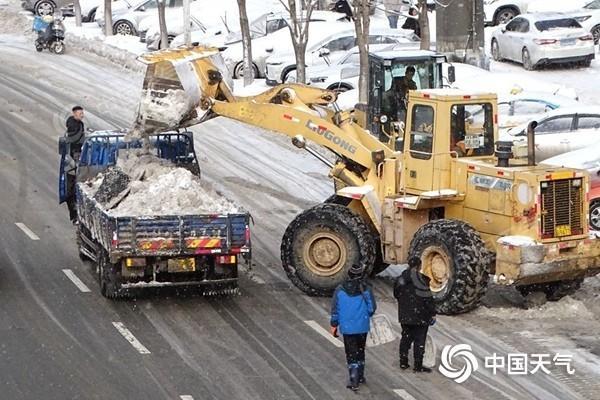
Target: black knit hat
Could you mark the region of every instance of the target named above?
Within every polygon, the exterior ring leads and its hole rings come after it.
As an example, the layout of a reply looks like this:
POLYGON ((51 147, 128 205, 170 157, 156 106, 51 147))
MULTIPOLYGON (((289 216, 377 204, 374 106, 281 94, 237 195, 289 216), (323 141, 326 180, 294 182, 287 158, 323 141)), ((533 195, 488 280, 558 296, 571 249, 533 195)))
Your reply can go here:
POLYGON ((356 264, 353 264, 349 270, 348 272, 348 276, 351 278, 355 278, 362 277, 364 271, 363 267, 360 266, 356 264))

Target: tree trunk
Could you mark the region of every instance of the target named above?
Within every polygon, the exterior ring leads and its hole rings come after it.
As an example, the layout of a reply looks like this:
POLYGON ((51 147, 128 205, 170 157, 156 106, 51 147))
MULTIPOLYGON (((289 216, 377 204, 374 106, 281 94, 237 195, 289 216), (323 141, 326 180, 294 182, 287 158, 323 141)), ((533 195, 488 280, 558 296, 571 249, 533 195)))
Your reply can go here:
POLYGON ((246 8, 246 0, 238 0, 239 13, 241 33, 242 33, 243 54, 244 70, 244 86, 247 86, 253 83, 254 77, 254 73, 252 53, 251 40, 248 18, 246 8))
POLYGON ((419 6, 419 14, 418 19, 420 27, 421 35, 421 40, 420 49, 429 50, 431 45, 430 40, 430 32, 428 15, 427 10, 427 0, 419 0, 418 4, 419 6))
POLYGON ((354 0, 353 7, 354 22, 359 53, 360 64, 359 85, 359 103, 367 104, 368 100, 369 68, 369 61, 368 57, 370 16, 369 13, 370 9, 369 0, 354 0))
POLYGON ((317 0, 299 0, 298 4, 295 0, 288 0, 286 5, 283 0, 279 0, 290 14, 290 22, 288 26, 291 35, 296 61, 296 82, 303 84, 306 82, 306 76, 305 55, 309 32, 309 24, 312 12, 317 5, 317 0))
POLYGON ((168 48, 168 33, 166 24, 165 11, 166 7, 165 0, 158 0, 157 4, 158 16, 159 20, 160 38, 160 49, 164 49, 168 48))
POLYGON ((104 0, 104 11, 105 33, 106 36, 112 36, 113 34, 112 17, 112 0, 104 0))
POLYGON ((82 15, 81 8, 79 0, 75 0, 73 1, 73 5, 76 21, 76 25, 77 27, 81 27, 82 25, 82 15))

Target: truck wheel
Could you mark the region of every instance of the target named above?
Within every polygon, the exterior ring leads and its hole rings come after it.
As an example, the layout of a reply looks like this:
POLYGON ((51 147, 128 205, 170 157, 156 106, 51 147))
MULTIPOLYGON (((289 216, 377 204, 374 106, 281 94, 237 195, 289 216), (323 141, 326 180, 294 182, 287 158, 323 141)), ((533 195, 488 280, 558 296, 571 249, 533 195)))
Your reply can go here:
POLYGON ((457 314, 469 311, 477 307, 487 288, 489 268, 491 262, 490 255, 478 233, 469 225, 461 221, 440 219, 432 221, 422 226, 415 234, 409 248, 409 256, 415 256, 420 258, 422 263, 422 273, 426 275, 431 279, 430 288, 433 294, 438 312, 442 314, 457 314))
POLYGON ((100 288, 101 294, 108 299, 115 299, 125 297, 125 293, 121 286, 121 276, 120 267, 118 264, 114 264, 110 262, 108 255, 103 249, 101 252, 98 262, 98 269, 100 288))
POLYGON ((541 292, 545 294, 548 301, 557 301, 566 296, 574 294, 581 286, 583 282, 583 278, 576 279, 553 282, 537 284, 523 285, 517 286, 517 289, 524 298, 535 292, 541 292))
POLYGON ((349 209, 342 205, 336 204, 320 204, 301 213, 293 220, 287 228, 282 239, 281 250, 281 256, 283 267, 290 280, 299 288, 309 295, 318 296, 331 295, 337 286, 345 280, 349 270, 354 263, 361 266, 367 275, 371 274, 376 256, 375 236, 363 220, 349 209))
POLYGON ((589 214, 590 218, 590 224, 593 230, 600 231, 600 200, 598 200, 591 203, 590 206, 589 214))

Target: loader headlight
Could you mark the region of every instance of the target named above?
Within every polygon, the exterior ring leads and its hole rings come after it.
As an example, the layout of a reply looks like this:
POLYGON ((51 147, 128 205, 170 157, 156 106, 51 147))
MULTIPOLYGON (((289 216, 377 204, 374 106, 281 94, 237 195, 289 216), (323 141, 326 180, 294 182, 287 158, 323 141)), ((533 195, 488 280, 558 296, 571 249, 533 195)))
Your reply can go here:
POLYGON ((383 125, 384 124, 388 122, 388 117, 385 115, 381 115, 380 117, 380 121, 383 125))
POLYGON ((533 200, 533 192, 530 187, 528 183, 524 182, 522 182, 517 185, 517 189, 516 193, 517 195, 517 199, 521 204, 526 205, 530 204, 533 200))
POLYGON ((572 181, 572 186, 575 187, 581 187, 582 182, 581 179, 576 179, 572 181))

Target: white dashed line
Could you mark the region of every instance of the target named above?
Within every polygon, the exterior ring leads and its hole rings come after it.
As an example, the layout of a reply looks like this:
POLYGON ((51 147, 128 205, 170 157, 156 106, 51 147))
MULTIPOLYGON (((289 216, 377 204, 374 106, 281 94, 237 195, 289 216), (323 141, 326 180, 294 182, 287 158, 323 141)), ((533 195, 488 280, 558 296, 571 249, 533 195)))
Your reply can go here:
POLYGON ((31 230, 23 223, 19 222, 18 222, 14 224, 18 227, 32 240, 40 240, 40 238, 31 230))
POLYGON ((137 340, 130 330, 126 328, 122 322, 114 322, 112 323, 122 336, 141 354, 151 354, 151 352, 137 340))
POLYGON ((312 328, 318 333, 329 341, 337 347, 342 348, 340 347, 344 347, 344 345, 340 340, 335 338, 325 329, 313 320, 305 320, 307 321, 303 321, 312 328))
POLYGON ((11 116, 12 115, 23 122, 27 124, 29 124, 31 121, 19 113, 17 112, 11 112, 11 116))
POLYGON ((189 395, 181 395, 180 398, 182 400, 194 400, 193 396, 189 395))
POLYGON ((413 396, 409 394, 406 390, 402 389, 395 389, 394 392, 396 394, 404 400, 417 400, 413 396))
POLYGON ((75 274, 71 269, 62 269, 63 272, 72 282, 80 291, 86 293, 91 291, 75 274))

